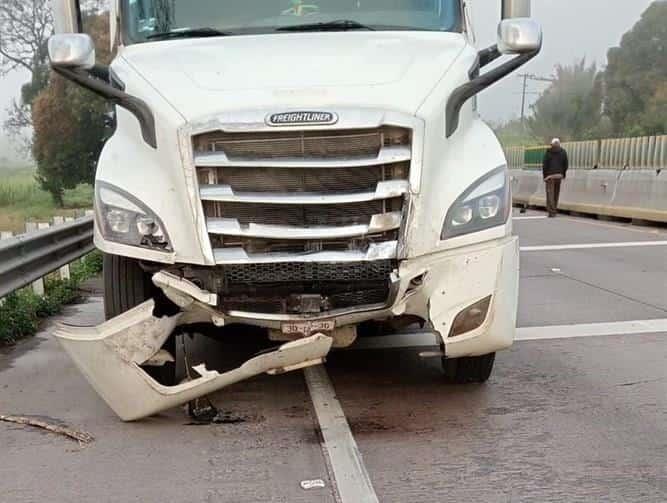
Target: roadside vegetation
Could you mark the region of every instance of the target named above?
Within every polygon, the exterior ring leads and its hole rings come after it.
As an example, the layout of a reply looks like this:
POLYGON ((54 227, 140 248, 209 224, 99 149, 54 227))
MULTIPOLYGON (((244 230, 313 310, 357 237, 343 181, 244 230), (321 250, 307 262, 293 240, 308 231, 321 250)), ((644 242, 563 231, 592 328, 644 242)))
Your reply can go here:
MULTIPOLYGON (((14 70, 21 69, 28 79, 21 88, 21 96, 10 105, 4 126, 10 137, 28 139, 26 146, 36 163, 36 172, 33 177, 42 189, 50 194, 55 205, 61 208, 68 208, 68 196, 82 184, 91 184, 94 178, 96 163, 108 132, 104 115, 110 110, 104 100, 55 74, 49 68, 47 41, 53 31, 53 20, 49 0, 0 0, 0 77, 14 70)), ((109 13, 103 9, 105 3, 92 0, 83 2, 82 18, 85 31, 93 37, 96 43, 97 60, 102 64, 110 61, 109 13)))
POLYGON ((33 168, 24 166, 16 167, 8 167, 0 166, 0 231, 11 231, 15 233, 22 233, 25 229, 25 221, 49 221, 55 216, 76 216, 84 210, 92 208, 93 190, 91 185, 85 184, 79 184, 75 187, 64 191, 63 206, 58 207, 50 193, 41 188, 35 177, 37 171, 33 168))
POLYGON ((84 281, 98 275, 102 269, 102 255, 98 252, 93 252, 82 259, 70 265, 70 279, 66 280, 55 278, 45 278, 45 293, 43 297, 37 295, 29 288, 25 288, 6 297, 0 305, 0 347, 14 344, 22 338, 33 335, 38 331, 40 323, 44 318, 60 313, 63 307, 78 300, 81 295, 79 288, 84 281))
POLYGON ((517 119, 498 125, 494 128, 504 147, 544 145, 553 137, 558 137, 565 141, 588 140, 632 136, 649 136, 667 134, 667 65, 665 61, 665 49, 667 45, 667 1, 654 1, 643 14, 640 20, 623 36, 619 46, 608 49, 608 66, 601 70, 594 64, 587 64, 585 59, 579 60, 570 65, 556 65, 551 83, 531 107, 531 113, 523 123, 517 119))

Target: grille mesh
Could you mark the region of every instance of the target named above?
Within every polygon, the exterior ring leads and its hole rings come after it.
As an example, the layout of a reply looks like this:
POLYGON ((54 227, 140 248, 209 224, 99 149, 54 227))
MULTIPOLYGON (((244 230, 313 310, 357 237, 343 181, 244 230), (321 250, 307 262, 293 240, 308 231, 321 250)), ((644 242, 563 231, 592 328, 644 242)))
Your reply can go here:
POLYGON ((286 263, 264 264, 245 264, 224 266, 223 270, 226 283, 231 284, 257 284, 302 281, 315 282, 342 281, 386 281, 393 268, 392 262, 388 260, 379 260, 379 261, 345 263, 286 263))

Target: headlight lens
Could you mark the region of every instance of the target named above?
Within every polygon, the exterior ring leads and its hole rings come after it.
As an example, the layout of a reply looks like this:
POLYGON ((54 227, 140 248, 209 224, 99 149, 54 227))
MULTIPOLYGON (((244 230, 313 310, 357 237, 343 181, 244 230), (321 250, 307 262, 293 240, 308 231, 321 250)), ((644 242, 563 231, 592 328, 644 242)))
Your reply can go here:
POLYGON ((104 182, 96 182, 96 205, 97 219, 101 233, 105 239, 127 245, 148 248, 160 251, 172 251, 169 238, 159 217, 141 202, 121 189, 104 182))
POLYGON ((483 230, 505 224, 509 216, 511 208, 510 199, 510 186, 507 168, 503 166, 494 170, 478 180, 460 196, 447 213, 441 234, 442 240, 483 230))

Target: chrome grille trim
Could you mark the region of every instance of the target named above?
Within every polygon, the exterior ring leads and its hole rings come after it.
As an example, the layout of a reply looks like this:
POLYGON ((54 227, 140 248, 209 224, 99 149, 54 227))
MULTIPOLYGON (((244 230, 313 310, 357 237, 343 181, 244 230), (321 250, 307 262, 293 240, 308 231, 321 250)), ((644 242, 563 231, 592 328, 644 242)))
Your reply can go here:
POLYGON ((303 262, 355 262, 390 259, 397 259, 398 241, 388 241, 382 243, 370 244, 366 250, 333 251, 302 253, 298 254, 292 253, 281 253, 249 254, 241 247, 233 248, 215 249, 214 254, 216 265, 262 263, 303 262))
POLYGON ((318 158, 314 157, 298 158, 287 158, 247 160, 230 160, 224 152, 213 152, 199 153, 195 155, 195 165, 200 168, 233 166, 238 167, 261 167, 284 168, 300 168, 304 167, 315 168, 332 168, 373 166, 407 161, 411 159, 411 148, 407 146, 391 146, 381 148, 377 156, 357 158, 318 158))
POLYGON ((393 180, 378 183, 375 191, 360 192, 347 194, 343 193, 335 194, 309 193, 281 193, 259 192, 236 192, 228 185, 205 185, 200 187, 200 197, 202 201, 229 202, 256 204, 262 203, 267 204, 303 205, 326 204, 340 204, 364 202, 387 199, 403 196, 409 192, 409 182, 405 180, 393 180))
POLYGON ((403 127, 385 126, 370 128, 328 128, 321 130, 315 130, 305 127, 295 130, 291 128, 258 132, 251 135, 242 132, 212 131, 195 136, 194 143, 196 153, 223 152, 228 159, 238 160, 308 158, 326 159, 331 158, 365 158, 377 156, 383 147, 396 146, 406 146, 410 144, 410 131, 403 127))
POLYGON ((226 112, 204 117, 182 129, 182 141, 189 140, 189 145, 184 145, 195 186, 192 198, 199 203, 199 230, 210 243, 206 253, 208 263, 251 263, 255 262, 327 260, 327 254, 334 253, 333 261, 374 260, 385 257, 394 259, 404 257, 405 249, 401 244, 412 209, 409 195, 419 191, 422 156, 420 147, 424 130, 423 121, 403 113, 377 109, 334 108, 340 119, 336 126, 268 127, 263 120, 272 110, 247 110, 226 112), (212 232, 221 223, 217 230, 236 229, 232 234, 212 232), (372 227, 391 229, 377 232, 372 227), (305 233, 294 236, 294 229, 305 233), (399 182, 392 185, 383 185, 387 182, 399 182))
POLYGON ((253 224, 241 225, 238 220, 227 218, 207 218, 208 233, 221 235, 289 240, 302 239, 330 239, 349 238, 393 230, 400 228, 402 216, 401 211, 372 215, 369 224, 332 227, 299 227, 276 225, 253 224))

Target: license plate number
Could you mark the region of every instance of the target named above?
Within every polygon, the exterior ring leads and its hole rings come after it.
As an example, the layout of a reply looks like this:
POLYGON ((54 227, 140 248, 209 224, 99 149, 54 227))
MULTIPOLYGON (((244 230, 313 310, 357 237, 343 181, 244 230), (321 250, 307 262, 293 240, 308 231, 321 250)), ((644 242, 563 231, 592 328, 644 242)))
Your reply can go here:
POLYGON ((282 331, 284 334, 295 335, 308 335, 319 332, 329 332, 335 329, 335 320, 319 320, 317 321, 287 322, 282 324, 282 331))

